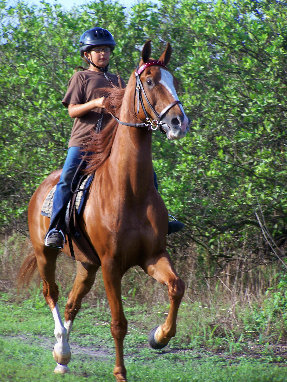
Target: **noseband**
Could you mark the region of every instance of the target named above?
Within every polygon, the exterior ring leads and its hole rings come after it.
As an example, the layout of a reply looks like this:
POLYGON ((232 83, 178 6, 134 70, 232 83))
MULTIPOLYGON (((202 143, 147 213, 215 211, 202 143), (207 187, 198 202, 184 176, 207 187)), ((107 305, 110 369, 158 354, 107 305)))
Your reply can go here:
POLYGON ((162 128, 162 123, 163 125, 162 119, 170 109, 176 105, 182 103, 178 100, 174 101, 163 109, 159 114, 151 104, 147 96, 140 78, 141 73, 147 68, 151 66, 160 66, 167 69, 163 62, 156 60, 151 60, 144 64, 135 71, 136 83, 136 88, 137 110, 137 114, 139 113, 139 109, 140 103, 146 118, 146 122, 140 123, 135 123, 121 122, 118 118, 111 114, 117 121, 118 123, 123 125, 142 128, 143 127, 147 127, 151 130, 155 130, 160 127, 161 132, 166 133, 162 128), (143 95, 149 107, 156 117, 156 119, 151 119, 148 114, 144 105, 143 95))

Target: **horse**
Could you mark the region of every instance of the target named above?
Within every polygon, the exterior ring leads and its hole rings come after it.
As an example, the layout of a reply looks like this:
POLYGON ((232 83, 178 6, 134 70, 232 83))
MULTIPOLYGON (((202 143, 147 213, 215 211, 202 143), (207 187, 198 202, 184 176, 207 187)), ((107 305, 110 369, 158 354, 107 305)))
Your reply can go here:
MULTIPOLYGON (((82 299, 90 290, 94 282, 97 270, 101 267, 105 289, 111 312, 111 332, 115 345, 115 364, 113 373, 117 381, 128 381, 124 360, 123 342, 127 331, 127 321, 124 314, 121 295, 121 280, 126 271, 132 267, 139 266, 150 276, 167 287, 170 304, 168 315, 163 323, 151 331, 148 342, 152 348, 161 349, 167 345, 176 332, 177 313, 184 293, 185 285, 176 272, 166 248, 166 239, 168 231, 168 213, 163 201, 155 187, 152 160, 152 132, 157 128, 161 129, 168 139, 179 139, 185 136, 189 127, 189 121, 179 100, 175 88, 175 78, 166 68, 171 56, 171 46, 168 42, 164 51, 158 60, 151 59, 151 42, 147 41, 143 46, 139 66, 132 73, 125 89, 115 90, 122 94, 118 108, 114 100, 120 98, 112 94, 106 98, 106 108, 113 116, 112 122, 91 140, 88 150, 95 150, 89 160, 88 171, 95 171, 84 210, 81 216, 81 225, 96 255, 94 259, 88 256, 75 246, 75 255, 77 266, 77 273, 65 309, 63 322, 58 309, 58 287, 55 281, 56 260, 61 250, 44 246, 44 238, 49 226, 49 218, 40 214, 46 196, 59 179, 60 170, 51 173, 36 190, 30 201, 28 209, 28 223, 33 252, 25 258, 18 274, 19 285, 28 284, 37 268, 43 283, 43 295, 54 317, 56 343, 52 354, 56 362, 55 373, 65 373, 69 371, 68 364, 71 357, 69 338, 73 322, 81 306, 82 299)), ((71 256, 71 252, 66 242, 63 252, 71 256)))

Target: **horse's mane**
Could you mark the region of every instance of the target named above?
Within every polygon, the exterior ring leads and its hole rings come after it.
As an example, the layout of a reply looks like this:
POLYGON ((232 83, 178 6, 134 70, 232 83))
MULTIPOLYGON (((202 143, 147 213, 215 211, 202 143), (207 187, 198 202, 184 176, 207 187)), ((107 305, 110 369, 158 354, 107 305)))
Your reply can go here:
MULTIPOLYGON (((94 173, 106 160, 109 157, 114 140, 117 130, 118 126, 118 122, 112 118, 100 133, 93 132, 90 140, 85 146, 84 151, 87 153, 91 153, 87 160, 88 164, 85 172, 89 174, 94 173)), ((114 87, 112 88, 107 88, 103 89, 106 98, 104 104, 106 112, 110 112, 114 115, 118 116, 120 108, 122 104, 122 100, 126 89, 114 87)))

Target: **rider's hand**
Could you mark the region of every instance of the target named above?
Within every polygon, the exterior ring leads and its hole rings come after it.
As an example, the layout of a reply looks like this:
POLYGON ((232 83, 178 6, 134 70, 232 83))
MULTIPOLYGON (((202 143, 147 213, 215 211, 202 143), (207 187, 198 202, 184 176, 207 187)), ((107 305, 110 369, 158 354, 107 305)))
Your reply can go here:
POLYGON ((100 108, 104 108, 105 107, 104 104, 105 97, 102 97, 98 98, 94 100, 95 106, 96 107, 100 108))

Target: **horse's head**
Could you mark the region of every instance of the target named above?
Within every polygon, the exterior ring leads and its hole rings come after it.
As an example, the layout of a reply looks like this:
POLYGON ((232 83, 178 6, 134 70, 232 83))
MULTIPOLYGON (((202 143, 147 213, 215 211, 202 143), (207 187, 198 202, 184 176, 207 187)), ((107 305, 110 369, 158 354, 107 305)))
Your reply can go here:
POLYGON ((168 43, 165 50, 158 60, 154 60, 150 59, 151 49, 151 44, 149 40, 144 46, 142 52, 142 58, 138 68, 135 73, 137 82, 137 111, 141 119, 151 119, 160 127, 162 131, 166 133, 168 139, 178 139, 184 137, 188 131, 189 121, 178 98, 175 87, 175 81, 173 75, 167 70, 166 66, 170 60, 171 52, 171 45, 168 43))

